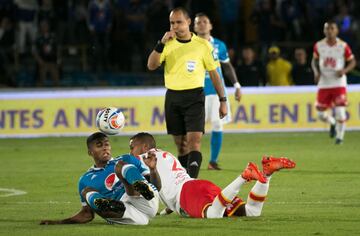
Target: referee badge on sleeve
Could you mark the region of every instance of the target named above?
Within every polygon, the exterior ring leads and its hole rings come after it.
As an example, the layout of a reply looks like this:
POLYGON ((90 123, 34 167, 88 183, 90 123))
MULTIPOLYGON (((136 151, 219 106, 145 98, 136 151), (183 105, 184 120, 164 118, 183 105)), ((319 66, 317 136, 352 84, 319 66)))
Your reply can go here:
POLYGON ((196 61, 187 61, 187 69, 189 72, 193 72, 195 69, 196 65, 196 61))

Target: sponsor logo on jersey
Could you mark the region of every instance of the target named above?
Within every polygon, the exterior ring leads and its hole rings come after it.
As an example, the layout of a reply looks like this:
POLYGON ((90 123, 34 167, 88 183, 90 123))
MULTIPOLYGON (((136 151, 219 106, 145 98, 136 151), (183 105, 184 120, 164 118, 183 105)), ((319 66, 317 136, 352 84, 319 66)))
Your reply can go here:
POLYGON ((104 183, 106 188, 111 191, 113 187, 119 180, 115 173, 111 173, 113 174, 108 175, 106 178, 104 183))

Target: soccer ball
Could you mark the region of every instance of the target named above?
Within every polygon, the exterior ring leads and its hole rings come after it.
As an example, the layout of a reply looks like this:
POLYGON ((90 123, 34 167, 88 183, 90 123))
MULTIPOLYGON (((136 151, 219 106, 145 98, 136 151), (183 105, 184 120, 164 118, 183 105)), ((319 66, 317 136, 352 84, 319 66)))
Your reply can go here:
POLYGON ((104 109, 100 111, 99 111, 96 117, 96 125, 99 130, 109 135, 113 135, 118 134, 125 125, 125 119, 124 114, 120 111, 122 110, 112 107, 108 107, 104 109))

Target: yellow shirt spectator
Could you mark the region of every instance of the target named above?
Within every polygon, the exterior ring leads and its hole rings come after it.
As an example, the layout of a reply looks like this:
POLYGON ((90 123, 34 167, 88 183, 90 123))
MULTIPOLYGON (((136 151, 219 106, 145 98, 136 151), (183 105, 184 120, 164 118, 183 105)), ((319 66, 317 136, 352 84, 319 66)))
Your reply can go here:
POLYGON ((274 86, 288 86, 293 84, 291 76, 292 64, 286 60, 282 58, 278 58, 278 59, 271 61, 267 64, 267 72, 269 85, 274 86))
POLYGON ((267 81, 269 85, 274 86, 286 86, 293 85, 293 80, 292 82, 291 74, 292 66, 290 62, 280 57, 280 49, 275 46, 271 46, 268 51, 270 60, 267 65, 267 81))

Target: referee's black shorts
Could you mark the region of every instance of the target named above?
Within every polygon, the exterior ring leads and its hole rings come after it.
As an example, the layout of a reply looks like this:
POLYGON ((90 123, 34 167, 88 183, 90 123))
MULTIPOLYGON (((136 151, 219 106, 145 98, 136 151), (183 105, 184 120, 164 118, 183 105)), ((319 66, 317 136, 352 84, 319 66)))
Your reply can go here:
POLYGON ((167 133, 173 135, 184 135, 188 132, 200 132, 204 133, 205 125, 205 96, 203 88, 194 88, 196 89, 184 90, 172 90, 168 89, 166 93, 165 102, 165 117, 166 121, 167 133))

